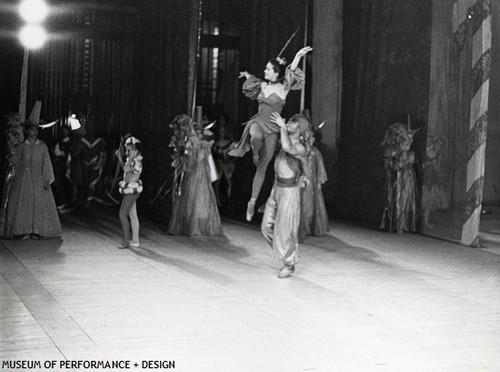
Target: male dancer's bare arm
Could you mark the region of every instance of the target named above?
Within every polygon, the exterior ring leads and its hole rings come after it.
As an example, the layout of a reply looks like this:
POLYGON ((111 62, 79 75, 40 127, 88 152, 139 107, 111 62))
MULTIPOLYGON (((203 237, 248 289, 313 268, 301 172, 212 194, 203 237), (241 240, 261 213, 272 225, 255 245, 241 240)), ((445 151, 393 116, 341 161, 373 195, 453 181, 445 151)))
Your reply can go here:
POLYGON ((285 125, 284 127, 280 127, 282 147, 284 151, 292 155, 297 157, 300 156, 305 156, 306 154, 306 150, 304 146, 300 143, 299 142, 295 143, 292 143, 289 136, 289 135, 285 125))
POLYGON ((282 148, 285 152, 295 156, 306 156, 306 148, 300 142, 296 142, 292 143, 289 133, 288 133, 285 121, 278 113, 274 112, 271 115, 270 121, 274 123, 280 127, 281 140, 282 148))

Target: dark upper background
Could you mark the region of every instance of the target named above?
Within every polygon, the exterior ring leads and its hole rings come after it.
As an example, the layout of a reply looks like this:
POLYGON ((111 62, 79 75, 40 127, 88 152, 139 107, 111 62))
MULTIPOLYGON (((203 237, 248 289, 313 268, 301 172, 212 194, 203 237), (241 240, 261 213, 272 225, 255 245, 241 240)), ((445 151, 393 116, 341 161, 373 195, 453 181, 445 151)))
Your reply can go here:
MULTIPOLYGON (((112 130, 123 132, 133 131, 144 140, 148 154, 145 174, 146 200, 169 175, 168 123, 175 115, 190 112, 193 66, 196 41, 197 0, 140 0, 60 1, 50 0, 53 13, 46 21, 47 27, 53 37, 42 50, 31 53, 28 98, 28 112, 37 97, 43 100, 42 117, 47 120, 65 116, 70 109, 91 115, 98 134, 104 135, 112 130)), ((414 142, 418 157, 424 155, 428 113, 431 46, 432 0, 375 1, 371 0, 339 0, 343 7, 342 74, 342 112, 339 127, 338 154, 328 154, 326 163, 334 177, 324 186, 330 215, 357 220, 377 226, 384 202, 384 175, 381 142, 387 126, 395 122, 406 122, 407 114, 411 115, 413 126, 421 129, 414 142)), ((314 14, 311 0, 203 0, 200 58, 197 71, 196 101, 211 120, 223 111, 229 115, 233 134, 237 139, 243 128, 239 125, 255 113, 257 105, 241 95, 241 82, 237 78, 238 71, 247 70, 261 77, 266 62, 277 54, 291 34, 300 26, 298 36, 292 40, 284 55, 290 62, 296 50, 303 46, 307 5, 308 9, 308 45, 314 38, 314 14)), ((3 0, 0 6, 0 116, 18 109, 23 51, 14 35, 20 25, 15 8, 17 1, 3 0)), ((250 190, 252 160, 244 158, 238 162, 232 216, 242 216, 250 190)), ((300 92, 292 92, 283 113, 287 118, 299 110, 300 92)), ((166 205, 148 205, 148 210, 161 221, 168 218, 168 200, 166 205)), ((310 107, 313 82, 309 78, 306 96, 306 108, 310 107)), ((492 90, 497 92, 499 78, 497 73, 492 79, 492 90)), ((307 59, 308 77, 314 58, 314 52, 307 59)), ((494 32, 493 54, 497 50, 498 38, 494 32)), ((492 119, 498 121, 497 111, 492 111, 492 119)), ((494 7, 495 17, 498 18, 498 8, 494 7)))

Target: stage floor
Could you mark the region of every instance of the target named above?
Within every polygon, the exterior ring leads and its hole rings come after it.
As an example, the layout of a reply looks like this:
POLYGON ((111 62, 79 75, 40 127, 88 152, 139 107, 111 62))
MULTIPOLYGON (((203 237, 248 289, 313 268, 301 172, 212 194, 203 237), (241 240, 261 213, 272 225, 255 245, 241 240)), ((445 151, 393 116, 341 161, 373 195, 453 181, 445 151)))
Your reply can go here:
MULTIPOLYGON (((329 236, 309 238, 300 248, 300 262, 293 277, 281 280, 276 277, 280 264, 274 259, 257 226, 228 220, 223 223, 224 235, 219 237, 189 237, 167 236, 164 226, 141 220, 142 247, 119 251, 120 231, 118 218, 103 211, 87 214, 62 216, 64 232, 62 239, 36 241, 7 240, 0 243, 0 370, 19 370, 10 363, 26 361, 41 362, 41 370, 68 371, 75 361, 130 361, 131 370, 146 370, 175 365, 175 371, 203 372, 376 371, 498 371, 500 364, 500 253, 498 249, 474 249, 420 235, 383 233, 332 221, 329 236), (144 361, 167 361, 142 369, 144 361), (55 368, 43 368, 52 361, 56 362, 55 368)), ((74 370, 90 370, 81 365, 74 370)))

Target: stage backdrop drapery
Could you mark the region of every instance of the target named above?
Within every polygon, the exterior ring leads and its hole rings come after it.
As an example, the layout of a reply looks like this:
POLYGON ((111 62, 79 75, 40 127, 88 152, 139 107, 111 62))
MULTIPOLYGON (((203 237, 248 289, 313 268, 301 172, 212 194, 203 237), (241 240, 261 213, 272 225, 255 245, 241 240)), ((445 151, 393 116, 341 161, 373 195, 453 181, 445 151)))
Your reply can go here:
POLYGON ((136 53, 134 68, 135 91, 137 107, 133 128, 144 143, 145 153, 143 179, 145 187, 139 203, 143 205, 142 212, 163 223, 168 223, 171 207, 171 195, 150 204, 161 185, 168 179, 166 190, 171 183, 172 177, 170 139, 172 132, 169 124, 177 114, 189 114, 189 97, 194 76, 189 75, 194 72, 193 50, 196 46, 196 27, 192 27, 191 23, 197 20, 199 0, 150 0, 137 2, 137 7, 139 14, 135 47, 136 53))
POLYGON ((329 180, 323 186, 323 193, 327 207, 332 215, 336 212, 333 205, 337 176, 338 147, 341 112, 342 82, 343 24, 343 0, 315 0, 312 7, 313 17, 313 44, 314 49, 312 63, 313 67, 309 82, 312 87, 311 112, 314 124, 316 128, 320 123, 325 122, 320 135, 317 135, 316 146, 320 148, 323 156, 327 160, 325 165, 329 180))
POLYGON ((381 145, 387 127, 396 122, 406 123, 410 114, 412 128, 421 128, 415 137, 414 148, 419 155, 423 153, 428 108, 431 18, 431 0, 350 0, 343 3, 344 22, 342 101, 337 185, 333 212, 342 217, 378 226, 381 220, 385 197, 384 192, 385 175, 383 161, 383 149, 381 145))
MULTIPOLYGON (((98 135, 104 136, 111 131, 125 133, 132 132, 142 140, 145 148, 145 169, 142 176, 145 186, 140 203, 145 203, 150 200, 162 182, 170 177, 170 152, 168 146, 171 134, 168 125, 175 115, 188 113, 188 97, 191 78, 189 67, 193 65, 193 54, 188 52, 196 45, 196 39, 190 32, 193 12, 197 14, 199 0, 143 0, 139 2, 122 0, 120 4, 101 6, 96 3, 83 4, 78 7, 66 8, 64 2, 53 3, 60 11, 51 17, 50 41, 42 50, 30 53, 30 64, 28 108, 35 99, 42 99, 42 118, 49 120, 66 117, 69 110, 93 115, 98 135)), ((159 218, 168 221, 168 201, 143 208, 143 212, 159 213, 159 218)))
POLYGON ((67 116, 69 110, 78 113, 93 115, 99 132, 111 116, 121 127, 130 128, 132 119, 133 95, 132 64, 134 57, 132 32, 128 31, 135 23, 135 13, 115 6, 116 11, 103 10, 91 4, 77 8, 65 8, 63 2, 55 2, 54 7, 59 10, 52 16, 48 25, 50 38, 48 43, 40 50, 30 51, 29 82, 29 103, 37 99, 42 99, 42 117, 47 120, 53 120, 67 116))
MULTIPOLYGON (((441 187, 441 198, 446 198, 445 203, 435 200, 436 205, 429 204, 429 218, 422 231, 426 234, 459 242, 466 245, 476 246, 480 243, 478 238, 484 179, 484 166, 487 128, 490 64, 491 54, 491 5, 489 0, 434 0, 433 13, 432 56, 428 142, 439 138, 444 141, 435 166, 439 177, 437 184, 433 176, 434 170, 429 167, 430 172, 424 172, 424 190, 433 195, 433 188, 425 186, 432 182, 432 186, 441 187)), ((434 155, 429 142, 427 157, 434 155)), ((434 201, 434 198, 426 198, 425 192, 423 198, 434 201)))

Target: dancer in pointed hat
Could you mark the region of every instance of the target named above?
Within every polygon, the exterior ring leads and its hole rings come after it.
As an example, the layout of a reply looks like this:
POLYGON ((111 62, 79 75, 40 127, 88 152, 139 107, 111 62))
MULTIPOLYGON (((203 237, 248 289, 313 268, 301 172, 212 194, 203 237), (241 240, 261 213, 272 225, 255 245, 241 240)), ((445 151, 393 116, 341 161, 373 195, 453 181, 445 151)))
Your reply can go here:
POLYGON ((2 206, 5 218, 0 221, 0 234, 5 238, 19 237, 37 239, 59 236, 62 230, 50 184, 55 180, 53 170, 47 147, 44 142, 38 139, 38 131, 41 102, 37 101, 30 116, 24 124, 25 140, 16 147, 17 164, 13 178, 9 196, 2 206))
POLYGON ((275 112, 280 114, 286 102, 286 98, 290 90, 300 90, 304 83, 304 73, 298 66, 301 58, 313 49, 308 46, 299 50, 291 64, 286 68, 286 62, 280 57, 269 61, 264 71, 264 81, 245 71, 240 73, 240 77, 244 77, 246 80, 243 85, 243 93, 248 97, 259 102, 258 113, 247 122, 242 136, 235 149, 229 152, 230 156, 240 157, 252 149, 253 161, 257 168, 252 185, 252 194, 247 206, 246 219, 252 221, 256 202, 264 181, 267 168, 277 148, 280 130, 278 125, 271 121, 271 114, 275 112))

